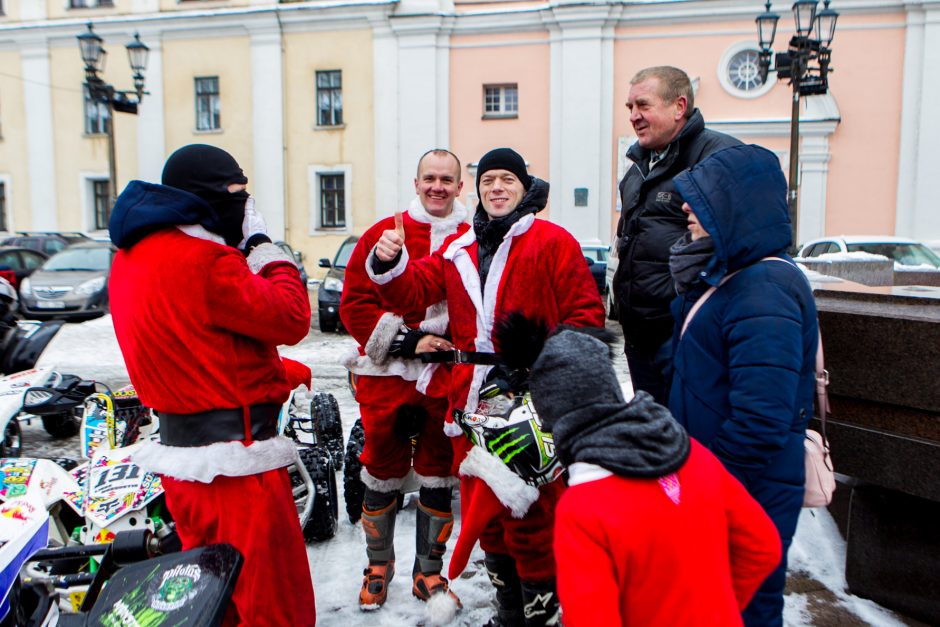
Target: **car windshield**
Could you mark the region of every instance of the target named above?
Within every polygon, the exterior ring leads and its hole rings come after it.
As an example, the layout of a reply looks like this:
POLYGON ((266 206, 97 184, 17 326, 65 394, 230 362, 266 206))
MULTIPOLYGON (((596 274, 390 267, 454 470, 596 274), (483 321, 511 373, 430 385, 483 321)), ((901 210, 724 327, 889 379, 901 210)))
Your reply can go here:
POLYGON ((344 243, 339 250, 334 261, 333 266, 339 268, 345 268, 356 246, 356 242, 344 242, 344 243))
POLYGON ((847 251, 852 252, 863 252, 882 255, 900 264, 910 266, 929 265, 940 268, 940 257, 922 244, 912 243, 860 243, 858 244, 847 244, 847 251))
POLYGON ((585 256, 598 262, 606 262, 608 258, 608 250, 605 248, 582 248, 582 251, 585 256))
POLYGON ((106 271, 110 268, 111 252, 108 247, 96 247, 94 248, 68 248, 48 259, 41 268, 46 271, 106 271))

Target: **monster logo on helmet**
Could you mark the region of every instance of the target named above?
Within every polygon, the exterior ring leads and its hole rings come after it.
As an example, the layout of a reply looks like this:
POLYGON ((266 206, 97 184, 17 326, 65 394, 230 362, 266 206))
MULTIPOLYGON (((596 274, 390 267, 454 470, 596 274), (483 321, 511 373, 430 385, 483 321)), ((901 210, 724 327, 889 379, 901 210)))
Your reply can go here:
POLYGON ((529 484, 537 487, 551 483, 562 474, 563 468, 556 456, 552 435, 543 431, 542 426, 528 393, 512 397, 503 395, 482 401, 477 413, 461 413, 458 417, 458 422, 472 441, 499 459, 513 472, 529 484))

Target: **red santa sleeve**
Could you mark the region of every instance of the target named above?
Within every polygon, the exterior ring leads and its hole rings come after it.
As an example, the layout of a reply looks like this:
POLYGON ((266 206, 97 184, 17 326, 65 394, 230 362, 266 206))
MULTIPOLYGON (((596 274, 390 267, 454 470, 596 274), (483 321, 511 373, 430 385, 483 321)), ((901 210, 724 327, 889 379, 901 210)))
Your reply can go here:
POLYGON ((558 237, 558 241, 552 250, 553 270, 550 277, 557 296, 561 323, 576 326, 604 327, 605 321, 605 313, 597 288, 578 243, 567 231, 562 231, 558 237))
POLYGON ((310 368, 302 363, 286 357, 281 358, 284 367, 289 387, 293 389, 301 385, 306 385, 308 389, 312 389, 312 373, 310 368))
POLYGON ((389 228, 390 220, 383 220, 368 230, 360 239, 347 265, 340 306, 340 315, 344 327, 370 357, 377 363, 383 363, 387 357, 389 349, 403 322, 403 317, 389 311, 382 302, 374 284, 365 269, 369 253, 383 230, 389 228))
POLYGON ((721 477, 728 528, 730 562, 733 587, 739 608, 743 610, 766 578, 779 564, 782 556, 781 542, 776 527, 761 507, 748 493, 741 483, 723 468, 717 459, 713 458, 721 477))
POLYGON ((554 551, 556 562, 557 589, 562 608, 564 625, 568 627, 593 627, 601 625, 621 625, 620 606, 621 597, 610 552, 610 547, 604 546, 603 539, 611 533, 619 533, 616 520, 612 532, 603 530, 603 522, 594 515, 602 501, 591 496, 591 489, 573 486, 568 488, 557 505, 554 534, 554 551))
POLYGON ((307 290, 300 280, 297 268, 290 261, 266 264, 257 275, 252 273, 243 255, 234 248, 220 255, 205 271, 209 277, 206 294, 210 322, 228 330, 247 336, 271 345, 295 344, 303 339, 309 331, 311 311, 307 290))

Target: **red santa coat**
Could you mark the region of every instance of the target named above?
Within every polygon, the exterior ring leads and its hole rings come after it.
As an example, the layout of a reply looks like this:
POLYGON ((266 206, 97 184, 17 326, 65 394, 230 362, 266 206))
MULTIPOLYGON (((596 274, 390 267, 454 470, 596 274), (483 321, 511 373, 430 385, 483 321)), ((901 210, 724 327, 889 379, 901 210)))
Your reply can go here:
MULTIPOLYGON (((448 329, 447 304, 443 301, 432 304, 427 309, 396 315, 384 304, 366 270, 366 261, 369 253, 384 231, 395 228, 393 216, 378 222, 362 235, 347 265, 340 308, 343 325, 360 345, 344 359, 344 366, 359 377, 357 396, 366 434, 366 448, 362 454, 365 471, 362 478, 370 488, 381 491, 398 490, 411 464, 411 445, 392 435, 395 414, 402 403, 423 405, 429 412, 430 418, 414 452, 414 466, 420 484, 431 488, 453 483, 450 473, 451 447, 441 430, 450 380, 450 370, 440 364, 424 364, 418 359, 389 356, 388 351, 402 324, 436 335, 445 335, 448 329)), ((450 215, 439 217, 430 215, 416 196, 402 219, 406 244, 414 258, 425 257, 442 245, 448 236, 468 230, 466 207, 456 201, 450 215)))
MULTIPOLYGON (((480 284, 476 236, 472 229, 449 239, 445 247, 426 258, 409 263, 410 253, 406 245, 398 265, 383 274, 375 275, 369 262, 366 267, 382 296, 398 310, 405 311, 447 299, 453 344, 461 351, 494 352, 493 329, 497 317, 517 310, 532 319, 542 319, 550 328, 563 323, 575 326, 604 326, 604 308, 577 241, 564 228, 530 214, 522 218, 511 227, 492 259, 485 287, 480 284)), ((461 479, 461 530, 449 568, 450 578, 458 576, 464 569, 474 544, 490 521, 508 507, 515 518, 522 518, 530 505, 539 498, 539 491, 524 483, 496 458, 471 444, 449 413, 444 429, 454 438, 455 460, 461 479)), ((450 400, 451 408, 472 412, 477 408, 479 391, 491 366, 458 364, 453 367, 450 400)), ((551 543, 551 520, 547 525, 543 547, 551 543)))
POLYGON ((573 464, 570 485, 556 508, 554 548, 558 571, 557 585, 566 627, 606 625, 687 625, 723 627, 742 624, 741 611, 780 560, 781 544, 773 523, 760 506, 708 450, 692 439, 690 457, 679 471, 661 480, 618 477, 594 465, 573 464))

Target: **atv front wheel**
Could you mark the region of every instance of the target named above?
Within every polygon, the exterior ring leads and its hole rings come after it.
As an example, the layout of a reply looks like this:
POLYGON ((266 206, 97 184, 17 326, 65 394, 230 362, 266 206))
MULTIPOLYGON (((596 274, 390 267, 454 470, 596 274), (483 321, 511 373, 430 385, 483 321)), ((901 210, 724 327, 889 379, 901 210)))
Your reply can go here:
POLYGON ((343 447, 342 424, 338 402, 332 394, 324 392, 318 392, 312 397, 310 405, 310 414, 317 438, 316 442, 326 447, 330 454, 335 469, 341 470, 344 464, 343 453, 343 447))
POLYGON ((303 533, 305 541, 314 541, 321 542, 332 538, 335 534, 338 516, 338 497, 335 472, 331 456, 325 447, 319 446, 301 448, 298 451, 301 462, 314 483, 314 493, 307 496, 314 499, 313 508, 308 519, 303 526, 303 533))
POLYGON ((42 423, 45 430, 54 438, 60 439, 74 436, 78 433, 80 426, 80 420, 71 412, 68 412, 59 414, 46 416, 41 416, 42 423))
POLYGON ((361 417, 355 423, 352 429, 346 447, 343 477, 345 505, 350 522, 354 524, 360 520, 365 490, 365 486, 360 477, 362 465, 359 459, 364 447, 365 437, 361 417))

